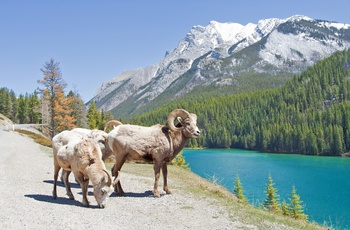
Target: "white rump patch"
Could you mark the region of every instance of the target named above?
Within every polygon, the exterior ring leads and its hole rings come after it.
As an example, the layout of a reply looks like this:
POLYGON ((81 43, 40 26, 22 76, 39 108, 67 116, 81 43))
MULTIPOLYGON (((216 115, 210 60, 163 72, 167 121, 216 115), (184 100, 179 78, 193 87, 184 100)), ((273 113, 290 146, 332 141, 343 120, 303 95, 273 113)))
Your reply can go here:
POLYGON ((116 126, 118 127, 114 127, 114 128, 109 134, 108 132, 108 136, 107 140, 109 148, 114 152, 113 147, 113 141, 116 137, 118 133, 120 126, 116 126))

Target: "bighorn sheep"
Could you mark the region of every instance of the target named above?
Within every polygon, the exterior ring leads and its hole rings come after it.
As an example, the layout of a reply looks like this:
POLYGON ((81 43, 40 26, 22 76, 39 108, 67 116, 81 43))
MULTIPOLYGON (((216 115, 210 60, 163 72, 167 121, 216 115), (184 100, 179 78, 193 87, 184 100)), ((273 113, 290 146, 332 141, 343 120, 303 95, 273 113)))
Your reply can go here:
MULTIPOLYGON (((109 147, 107 143, 107 133, 103 131, 95 129, 92 130, 83 128, 75 128, 70 131, 72 132, 77 133, 87 138, 92 138, 99 146, 101 150, 102 154, 102 160, 105 161, 108 157, 112 155, 112 152, 109 147)), ((68 178, 71 172, 72 171, 67 171, 63 169, 62 172, 61 180, 63 181, 63 177, 67 177, 68 178)), ((69 140, 69 136, 65 135, 68 139, 65 139, 61 137, 61 142, 67 144, 69 140)))
POLYGON ((155 180, 153 191, 154 197, 159 197, 158 184, 160 173, 160 169, 162 169, 163 177, 164 181, 163 188, 167 195, 171 193, 167 185, 167 163, 174 159, 178 153, 182 150, 189 138, 194 138, 199 136, 200 132, 196 124, 197 120, 197 116, 182 109, 176 109, 169 114, 167 121, 167 126, 157 125, 148 127, 133 125, 124 125, 117 121, 111 121, 106 124, 105 128, 109 125, 115 125, 114 129, 109 133, 107 141, 109 146, 116 158, 116 162, 112 170, 112 175, 117 177, 114 180, 115 192, 122 196, 125 195, 119 180, 119 172, 125 161, 130 160, 148 162, 153 161, 154 164, 155 180), (175 117, 177 118, 179 123, 176 127, 174 124, 175 117))
POLYGON ((68 179, 69 174, 68 172, 72 171, 76 180, 80 185, 82 189, 83 201, 82 200, 83 205, 88 206, 89 202, 87 197, 88 191, 89 179, 91 180, 94 190, 94 196, 100 208, 104 208, 109 195, 112 178, 106 170, 105 166, 102 160, 102 152, 96 141, 90 138, 87 138, 77 133, 69 131, 63 131, 55 136, 52 141, 53 145, 54 161, 54 177, 53 198, 57 199, 57 180, 59 172, 61 168, 66 172, 62 176, 66 188, 67 194, 70 199, 75 199, 71 191, 68 179))

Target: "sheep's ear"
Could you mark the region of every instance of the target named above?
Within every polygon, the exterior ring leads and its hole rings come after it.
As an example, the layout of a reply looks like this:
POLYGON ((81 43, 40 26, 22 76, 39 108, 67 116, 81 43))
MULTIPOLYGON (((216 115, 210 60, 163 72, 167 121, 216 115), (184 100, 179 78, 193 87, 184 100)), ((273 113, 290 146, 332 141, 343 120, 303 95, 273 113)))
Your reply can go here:
POLYGON ((182 123, 183 119, 181 117, 177 117, 178 122, 181 123, 182 123))

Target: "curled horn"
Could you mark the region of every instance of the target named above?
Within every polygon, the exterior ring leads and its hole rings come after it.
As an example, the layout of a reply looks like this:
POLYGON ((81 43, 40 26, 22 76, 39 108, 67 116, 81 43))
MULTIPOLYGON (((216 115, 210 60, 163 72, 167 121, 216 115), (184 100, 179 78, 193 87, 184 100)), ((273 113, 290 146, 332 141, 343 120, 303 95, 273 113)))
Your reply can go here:
POLYGON ((177 110, 173 110, 169 115, 167 121, 167 125, 169 128, 169 129, 174 131, 179 129, 174 126, 174 121, 176 117, 182 117, 180 118, 184 119, 190 116, 188 112, 186 110, 182 109, 175 109, 177 110))
POLYGON ((103 171, 107 174, 108 178, 107 185, 110 186, 111 186, 112 182, 112 180, 110 175, 104 168, 103 171))
POLYGON ((120 121, 116 120, 112 120, 108 122, 107 122, 104 127, 104 131, 106 131, 106 129, 110 126, 114 126, 115 127, 119 125, 123 125, 122 124, 120 121))

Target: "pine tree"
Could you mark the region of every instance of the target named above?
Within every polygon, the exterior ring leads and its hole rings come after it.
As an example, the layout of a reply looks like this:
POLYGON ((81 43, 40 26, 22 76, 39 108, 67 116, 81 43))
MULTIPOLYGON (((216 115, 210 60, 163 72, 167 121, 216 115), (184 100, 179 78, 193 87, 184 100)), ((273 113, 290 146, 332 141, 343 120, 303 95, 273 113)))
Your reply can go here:
POLYGON ((267 196, 267 200, 266 198, 263 202, 263 208, 264 206, 267 210, 278 213, 281 213, 281 210, 279 202, 279 195, 277 194, 277 190, 274 186, 274 184, 271 175, 269 175, 268 179, 268 183, 265 193, 267 196))
POLYGON ((43 124, 42 129, 43 134, 47 136, 50 136, 52 132, 51 131, 50 124, 51 119, 50 104, 50 94, 48 89, 46 89, 42 92, 41 101, 41 123, 43 124))
POLYGON ((10 102, 11 108, 10 106, 11 111, 10 109, 10 114, 9 118, 13 121, 18 122, 16 121, 18 110, 18 101, 15 93, 11 89, 10 93, 10 97, 11 103, 10 102))
POLYGON ((106 112, 102 109, 100 114, 97 128, 101 130, 103 130, 105 125, 108 121, 113 120, 114 118, 111 112, 110 111, 106 112))
POLYGON ((88 121, 87 122, 88 128, 93 129, 94 129, 98 128, 100 120, 101 120, 101 116, 93 100, 89 105, 88 111, 87 113, 87 117, 88 121))
POLYGON ((247 203, 248 202, 243 193, 244 192, 243 187, 241 183, 240 179, 238 175, 236 175, 235 184, 233 192, 237 198, 238 198, 240 202, 245 203, 247 203))
POLYGON ((288 205, 285 200, 284 200, 281 205, 281 210, 283 215, 289 216, 290 215, 288 205))
POLYGON ((56 133, 62 129, 69 128, 73 127, 72 123, 76 121, 69 115, 70 113, 69 104, 73 102, 64 96, 64 91, 66 84, 63 79, 59 65, 59 62, 57 62, 53 59, 50 59, 50 61, 45 63, 41 69, 45 77, 37 82, 45 87, 39 91, 43 94, 43 99, 48 99, 48 112, 50 116, 49 120, 50 134, 52 138, 56 133))
POLYGON ((20 123, 22 124, 27 123, 28 109, 28 104, 25 96, 21 94, 18 99, 18 112, 17 117, 20 123))
POLYGON ((41 112, 40 101, 36 92, 33 93, 33 94, 29 96, 28 109, 28 111, 29 123, 38 124, 40 121, 40 114, 41 112))
POLYGON ((172 165, 179 166, 185 169, 189 169, 187 170, 191 169, 189 168, 189 164, 187 164, 184 156, 183 155, 183 151, 181 151, 171 162, 172 165))
POLYGON ((291 217, 295 218, 296 219, 307 219, 307 216, 304 212, 302 205, 302 201, 300 200, 300 196, 296 193, 296 189, 295 186, 293 186, 290 200, 290 204, 288 206, 288 211, 291 217))
POLYGON ((70 106, 71 112, 72 110, 71 116, 75 118, 75 126, 78 127, 86 128, 87 126, 87 121, 86 114, 87 112, 83 101, 78 93, 74 93, 73 91, 70 91, 67 96, 73 98, 73 101, 71 105, 70 106))
POLYGON ((18 104, 16 96, 14 92, 13 91, 6 88, 0 88, 0 113, 12 120, 13 122, 17 122, 16 119, 17 118, 18 104))
POLYGON ((55 101, 54 108, 55 114, 54 118, 55 122, 55 129, 58 133, 64 130, 68 130, 74 128, 76 119, 72 116, 71 117, 72 110, 70 107, 74 100, 74 98, 72 97, 66 97, 63 92, 57 92, 56 94, 57 100, 55 101))

